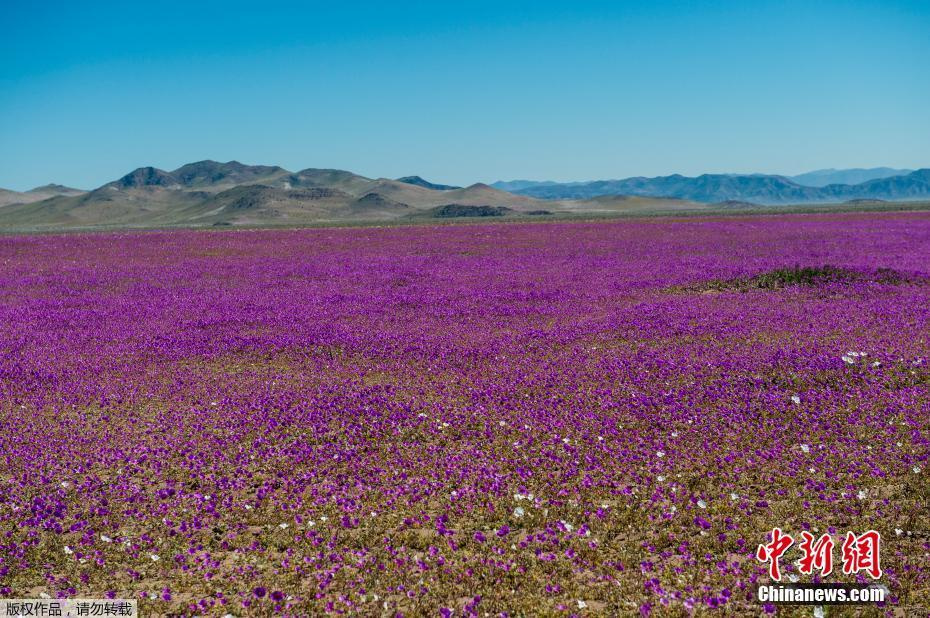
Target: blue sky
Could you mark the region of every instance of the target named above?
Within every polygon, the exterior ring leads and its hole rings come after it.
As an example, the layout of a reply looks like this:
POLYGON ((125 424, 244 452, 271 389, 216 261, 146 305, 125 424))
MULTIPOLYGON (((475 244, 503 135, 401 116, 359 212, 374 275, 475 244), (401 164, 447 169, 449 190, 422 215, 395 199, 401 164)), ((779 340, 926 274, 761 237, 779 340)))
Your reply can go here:
POLYGON ((797 173, 821 167, 930 167, 930 2, 527 2, 390 3, 226 2, 0 2, 0 187, 22 190, 52 181, 90 189, 145 164, 168 169, 206 158, 281 165, 290 169, 334 166, 374 177, 419 174, 433 181, 459 184, 517 178, 576 180, 676 173, 731 172, 797 173))

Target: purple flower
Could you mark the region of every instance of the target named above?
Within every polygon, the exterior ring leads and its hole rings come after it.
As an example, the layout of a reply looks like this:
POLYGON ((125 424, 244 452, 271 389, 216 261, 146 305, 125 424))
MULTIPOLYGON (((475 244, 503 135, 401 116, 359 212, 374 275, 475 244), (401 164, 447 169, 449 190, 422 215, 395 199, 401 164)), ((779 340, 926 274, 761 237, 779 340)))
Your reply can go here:
MULTIPOLYGON (((15 466, 4 478, 0 530, 15 530, 0 543, 0 596, 12 596, 10 573, 42 583, 50 595, 127 594, 165 597, 196 583, 237 592, 183 601, 190 614, 254 613, 267 597, 291 613, 363 614, 425 607, 437 577, 463 587, 453 615, 477 613, 475 594, 499 613, 511 588, 546 572, 541 592, 557 606, 592 612, 594 598, 566 596, 580 575, 627 592, 632 607, 685 612, 743 601, 767 571, 753 556, 764 539, 755 516, 772 508, 797 541, 802 529, 862 533, 878 508, 894 533, 881 557, 886 577, 924 583, 930 570, 903 550, 926 550, 904 525, 923 516, 920 501, 894 500, 894 488, 913 486, 927 475, 930 342, 916 333, 930 320, 930 216, 924 212, 837 214, 825 210, 814 215, 634 220, 535 224, 3 236, 0 240, 0 395, 5 435, 0 459, 15 466), (643 533, 624 570, 614 546, 633 529, 643 533), (307 582, 300 593, 273 589, 289 581, 307 582)), ((119 207, 137 194, 106 188, 119 207)), ((247 217, 252 209, 227 207, 221 217, 247 217)), ((326 208, 328 197, 304 206, 326 208)))
POLYGON ((694 519, 694 524, 699 527, 706 530, 711 528, 711 523, 702 517, 697 515, 694 519))

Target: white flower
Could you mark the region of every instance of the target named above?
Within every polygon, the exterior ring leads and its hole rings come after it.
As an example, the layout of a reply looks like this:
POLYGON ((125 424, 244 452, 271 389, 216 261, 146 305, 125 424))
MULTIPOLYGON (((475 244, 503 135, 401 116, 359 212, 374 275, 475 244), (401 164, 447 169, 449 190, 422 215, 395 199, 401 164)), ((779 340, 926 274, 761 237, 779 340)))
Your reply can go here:
POLYGON ((705 501, 702 499, 697 501, 697 506, 702 509, 706 509, 707 505, 706 501, 705 501))
POLYGON ((805 444, 801 444, 800 447, 801 451, 805 453, 809 453, 810 451, 810 449, 809 445, 805 444))
POLYGON ((809 470, 810 473, 814 473, 816 472, 816 468, 812 467, 810 467, 809 470))
POLYGON ((855 360, 851 357, 847 355, 845 355, 840 358, 842 359, 844 363, 849 364, 854 364, 855 360))
POLYGON ((920 466, 919 465, 915 465, 912 469, 915 474, 919 474, 921 471, 922 470, 920 466))
POLYGON ((286 523, 281 523, 280 525, 279 523, 279 528, 284 529, 286 529, 290 526, 286 523))
POLYGON ((662 475, 657 476, 657 482, 662 482, 664 481, 666 477, 662 475))
POLYGON ((521 518, 525 515, 525 511, 522 506, 521 508, 519 506, 515 508, 513 512, 513 516, 517 518, 521 518))
POLYGON ((560 521, 566 529, 569 532, 573 531, 573 525, 569 523, 564 520, 560 520, 560 521))
POLYGON ((109 537, 105 535, 101 534, 100 537, 101 541, 108 543, 112 542, 112 538, 109 537))
POLYGON ((791 396, 791 401, 795 404, 800 404, 801 400, 800 396, 795 394, 791 396))
POLYGON ((243 507, 247 510, 251 510, 253 507, 251 505, 247 504, 243 507))
POLYGON ((427 418, 427 414, 420 412, 417 416, 420 418, 427 418))
POLYGON ((70 555, 74 553, 72 549, 68 546, 66 544, 63 549, 64 553, 70 555))
POLYGON ((577 605, 579 609, 583 609, 587 608, 587 603, 582 600, 578 600, 577 603, 577 605))
POLYGON ((867 496, 867 494, 865 490, 860 490, 857 494, 857 498, 860 500, 864 500, 867 496))
POLYGON ((734 492, 735 493, 730 493, 730 499, 734 501, 739 499, 739 495, 738 494, 734 492))
POLYGON ((160 560, 160 556, 159 556, 156 554, 151 554, 150 557, 152 561, 156 561, 160 560))
POLYGON ((896 536, 900 536, 903 534, 903 530, 898 528, 895 528, 894 531, 896 535, 896 536))
POLYGON ((814 618, 824 618, 825 615, 823 607, 818 605, 819 606, 815 606, 813 610, 813 614, 814 618))
POLYGON ((656 456, 659 458, 661 458, 665 456, 665 452, 660 450, 656 452, 656 456))
POLYGON ((500 422, 499 420, 499 425, 502 426, 506 426, 506 422, 502 420, 500 422))

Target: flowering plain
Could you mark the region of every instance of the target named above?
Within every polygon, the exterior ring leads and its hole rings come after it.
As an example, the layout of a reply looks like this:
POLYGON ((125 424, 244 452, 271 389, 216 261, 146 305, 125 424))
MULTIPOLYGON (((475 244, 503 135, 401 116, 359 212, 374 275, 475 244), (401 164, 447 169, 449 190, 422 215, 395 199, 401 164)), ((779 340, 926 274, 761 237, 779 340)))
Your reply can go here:
MULTIPOLYGON (((882 534, 882 581, 892 593, 884 608, 860 608, 857 615, 925 615, 930 604, 930 369, 930 214, 882 213, 419 227, 0 237, 0 597, 138 597, 143 612, 216 615, 692 615, 718 610, 731 615, 810 615, 810 608, 774 608, 754 601, 755 584, 768 581, 768 567, 753 556, 772 528, 840 535, 874 528, 882 534)), ((788 578, 799 576, 788 554, 780 565, 788 578)), ((857 581, 836 572, 827 581, 857 581)))

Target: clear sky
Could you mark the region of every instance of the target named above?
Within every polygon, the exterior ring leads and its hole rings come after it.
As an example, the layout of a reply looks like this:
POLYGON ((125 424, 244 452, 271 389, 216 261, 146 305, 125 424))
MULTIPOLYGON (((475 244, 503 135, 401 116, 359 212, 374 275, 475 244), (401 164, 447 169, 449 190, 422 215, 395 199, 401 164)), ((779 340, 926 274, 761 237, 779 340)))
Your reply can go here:
POLYGON ((0 187, 22 190, 51 181, 91 189, 145 164, 168 169, 203 158, 281 165, 287 168, 336 167, 371 176, 421 175, 432 181, 460 184, 516 178, 576 180, 676 173, 733 172, 797 173, 823 167, 930 167, 930 2, 877 1, 725 2, 376 2, 100 2, 0 2, 0 187))

